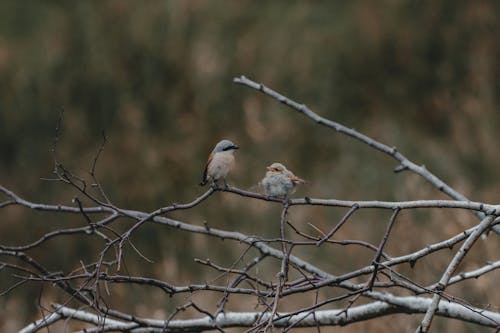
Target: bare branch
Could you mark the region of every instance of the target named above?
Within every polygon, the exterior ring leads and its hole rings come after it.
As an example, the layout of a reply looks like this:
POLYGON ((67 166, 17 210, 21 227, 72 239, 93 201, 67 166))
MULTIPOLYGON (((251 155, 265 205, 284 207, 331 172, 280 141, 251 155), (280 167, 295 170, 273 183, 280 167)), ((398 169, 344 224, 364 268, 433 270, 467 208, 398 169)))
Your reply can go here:
MULTIPOLYGON (((227 185, 214 185, 185 203, 172 203, 149 212, 127 209, 111 202, 97 176, 97 165, 104 152, 107 139, 103 132, 101 143, 90 165, 89 174, 81 176, 69 169, 56 158, 56 148, 60 137, 62 113, 58 123, 53 148, 55 181, 77 192, 78 196, 64 205, 51 205, 31 201, 0 185, 0 209, 15 206, 34 211, 47 212, 51 219, 64 214, 75 214, 83 226, 55 228, 45 221, 48 229, 36 238, 20 243, 9 239, 7 244, 0 244, 0 271, 10 276, 9 284, 2 289, 0 295, 12 294, 29 285, 41 286, 38 298, 41 319, 25 327, 22 332, 35 332, 45 328, 49 330, 54 323, 61 320, 86 323, 85 332, 125 331, 130 332, 195 332, 240 327, 249 332, 289 331, 299 327, 312 327, 319 332, 322 327, 346 325, 394 314, 425 314, 417 332, 427 332, 435 316, 452 318, 486 327, 500 328, 500 315, 495 304, 490 305, 488 301, 469 300, 459 293, 453 294, 448 286, 474 278, 489 279, 500 266, 499 258, 482 258, 474 270, 456 273, 458 267, 479 237, 500 224, 500 205, 470 200, 435 176, 423 166, 419 166, 393 148, 351 129, 318 115, 305 106, 245 77, 239 77, 234 81, 265 93, 320 124, 349 136, 395 159, 399 163, 395 171, 411 170, 454 200, 368 201, 310 197, 281 199, 227 185), (144 260, 145 266, 153 263, 132 240, 146 223, 159 230, 167 229, 176 234, 182 232, 224 241, 237 257, 228 262, 211 257, 210 248, 203 259, 192 258, 200 270, 213 275, 200 281, 174 282, 151 273, 148 277, 129 262, 133 259, 144 260), (173 217, 175 212, 195 209, 201 204, 216 200, 220 192, 242 201, 257 200, 264 205, 280 205, 281 213, 274 216, 274 221, 254 221, 260 223, 279 222, 279 236, 265 235, 263 229, 252 235, 173 217), (430 242, 416 238, 410 251, 398 246, 396 255, 391 247, 386 246, 400 212, 420 210, 432 211, 444 209, 450 211, 465 210, 483 218, 480 223, 469 228, 454 226, 455 233, 430 242), (124 284, 146 289, 150 287, 173 300, 173 310, 160 319, 144 318, 125 312, 113 300, 115 287, 124 284), (68 269, 65 265, 55 268, 36 254, 56 243, 55 239, 70 240, 76 239, 87 241, 98 239, 96 257, 75 260, 68 269), (364 235, 346 240, 342 227, 348 234, 347 222, 353 222, 353 215, 369 211, 393 211, 383 235, 368 242, 364 235), (432 254, 445 254, 455 247, 460 249, 452 257, 437 283, 422 283, 419 277, 426 272, 417 262, 433 259, 432 254), (287 220, 297 210, 296 206, 317 206, 317 210, 343 214, 340 220, 326 221, 298 221, 295 226, 287 220), (364 252, 355 263, 341 262, 345 249, 364 252), (63 304, 46 310, 47 299, 64 294, 63 304), (338 261, 329 266, 310 253, 319 253, 326 258, 331 255, 338 261), (46 287, 56 290, 58 294, 45 292, 46 287), (234 312, 233 303, 238 303, 238 312, 234 312), (294 234, 287 235, 287 225, 294 234), (335 245, 350 246, 342 249, 335 245)), ((372 223, 380 222, 378 215, 373 215, 372 223)))
MULTIPOLYGON (((102 332, 115 330, 135 332, 163 332, 167 329, 172 332, 187 330, 200 331, 221 328, 232 327, 236 324, 240 327, 254 327, 258 318, 268 321, 271 314, 265 312, 263 316, 257 312, 224 312, 213 318, 209 316, 195 319, 181 320, 170 320, 166 326, 165 321, 152 319, 135 318, 138 322, 131 321, 124 322, 108 318, 103 319, 91 313, 62 306, 57 306, 54 312, 65 318, 69 318, 97 325, 103 320, 102 332), (147 328, 139 328, 139 322, 143 324, 147 323, 147 328)), ((347 313, 342 310, 321 310, 312 312, 306 315, 302 313, 294 315, 289 315, 285 313, 278 313, 273 321, 274 327, 285 328, 290 326, 297 327, 314 327, 318 324, 322 326, 341 326, 377 317, 398 313, 417 312, 424 313, 432 300, 416 297, 399 297, 394 299, 398 305, 393 305, 382 302, 375 302, 351 308, 347 313)), ((496 327, 500 321, 500 315, 479 309, 469 310, 453 303, 441 303, 437 312, 439 316, 463 320, 480 325, 490 327, 496 327), (479 310, 484 316, 478 315, 479 310)))
POLYGON ((379 246, 376 254, 372 262, 373 264, 373 271, 372 276, 369 282, 368 283, 367 288, 368 290, 372 290, 376 277, 379 264, 379 261, 382 255, 383 249, 388 239, 388 237, 394 224, 396 220, 396 218, 399 212, 399 209, 395 209, 390 219, 387 229, 379 246))
MULTIPOLYGON (((410 170, 422 177, 436 188, 455 200, 464 201, 469 201, 466 196, 454 189, 428 170, 424 165, 417 165, 397 150, 396 147, 390 147, 359 132, 352 128, 348 128, 338 123, 320 116, 312 111, 304 104, 300 104, 273 90, 260 83, 253 81, 242 75, 242 76, 233 78, 233 82, 247 86, 274 98, 280 102, 303 114, 317 123, 333 129, 338 132, 344 134, 362 142, 377 150, 386 154, 398 161, 399 165, 393 171, 398 172, 405 170, 410 170)), ((489 213, 477 210, 473 213, 481 220, 489 213)), ((500 226, 493 229, 500 234, 500 226)))
POLYGON ((481 222, 473 232, 468 237, 454 257, 448 266, 437 285, 436 289, 437 293, 434 294, 431 305, 429 307, 421 323, 415 332, 422 333, 428 332, 433 318, 438 307, 441 297, 440 292, 444 291, 448 285, 451 277, 464 257, 476 241, 490 226, 494 220, 494 216, 488 216, 481 221, 481 222))

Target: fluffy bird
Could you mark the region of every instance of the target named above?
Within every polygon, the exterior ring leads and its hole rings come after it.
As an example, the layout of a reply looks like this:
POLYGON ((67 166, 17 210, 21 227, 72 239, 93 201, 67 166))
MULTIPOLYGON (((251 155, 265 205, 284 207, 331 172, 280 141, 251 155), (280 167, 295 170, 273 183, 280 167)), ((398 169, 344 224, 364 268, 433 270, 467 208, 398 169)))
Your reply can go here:
POLYGON ((268 196, 272 197, 283 198, 287 198, 289 194, 295 192, 296 185, 305 183, 304 180, 296 176, 281 163, 274 163, 267 167, 267 171, 265 177, 261 180, 261 184, 265 191, 268 196))
POLYGON ((200 184, 202 186, 206 185, 210 180, 213 184, 222 179, 225 184, 225 179, 227 175, 233 167, 235 159, 233 154, 235 150, 240 148, 238 146, 229 140, 224 139, 217 143, 217 144, 213 150, 210 154, 206 165, 203 174, 202 180, 200 184))

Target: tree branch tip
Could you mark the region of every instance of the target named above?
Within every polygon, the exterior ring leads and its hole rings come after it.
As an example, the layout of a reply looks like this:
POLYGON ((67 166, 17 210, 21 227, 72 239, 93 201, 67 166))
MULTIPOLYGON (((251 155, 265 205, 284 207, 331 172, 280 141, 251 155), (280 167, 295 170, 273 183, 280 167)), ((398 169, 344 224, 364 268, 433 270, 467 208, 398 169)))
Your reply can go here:
POLYGON ((497 210, 496 208, 492 208, 489 212, 486 212, 487 215, 495 215, 497 214, 497 210))
POLYGON ((403 164, 399 164, 399 165, 395 167, 393 171, 395 172, 393 173, 398 173, 404 171, 408 169, 408 166, 407 166, 403 164))
POLYGON ((240 83, 245 80, 246 80, 246 77, 243 75, 238 76, 240 77, 235 77, 233 78, 233 82, 240 83))

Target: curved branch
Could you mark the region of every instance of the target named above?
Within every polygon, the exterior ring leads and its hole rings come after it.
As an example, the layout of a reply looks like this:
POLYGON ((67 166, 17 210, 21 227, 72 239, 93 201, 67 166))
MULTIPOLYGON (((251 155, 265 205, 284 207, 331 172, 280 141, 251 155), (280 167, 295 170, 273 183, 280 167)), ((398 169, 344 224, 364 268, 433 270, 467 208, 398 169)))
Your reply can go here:
MULTIPOLYGON (((467 197, 454 189, 428 170, 424 165, 419 166, 410 160, 396 149, 396 147, 390 147, 359 132, 351 128, 348 128, 338 123, 320 116, 311 110, 304 104, 300 104, 269 88, 260 83, 253 81, 242 75, 242 76, 233 78, 233 82, 252 88, 274 98, 280 102, 303 114, 317 123, 335 130, 340 133, 344 134, 362 142, 377 150, 386 154, 398 161, 401 164, 393 171, 398 172, 408 169, 422 177, 435 187, 455 200, 464 201, 468 201, 467 197)), ((475 214, 481 221, 485 216, 481 211, 476 211, 475 214)), ((500 230, 495 231, 500 232, 500 230)))

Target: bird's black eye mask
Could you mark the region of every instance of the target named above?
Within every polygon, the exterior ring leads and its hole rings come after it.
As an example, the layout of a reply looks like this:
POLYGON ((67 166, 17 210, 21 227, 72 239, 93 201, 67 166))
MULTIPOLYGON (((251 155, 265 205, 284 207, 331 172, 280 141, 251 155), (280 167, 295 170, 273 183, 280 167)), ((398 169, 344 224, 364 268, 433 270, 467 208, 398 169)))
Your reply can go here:
POLYGON ((234 149, 239 149, 239 147, 237 146, 231 146, 224 148, 223 151, 226 151, 234 149))

